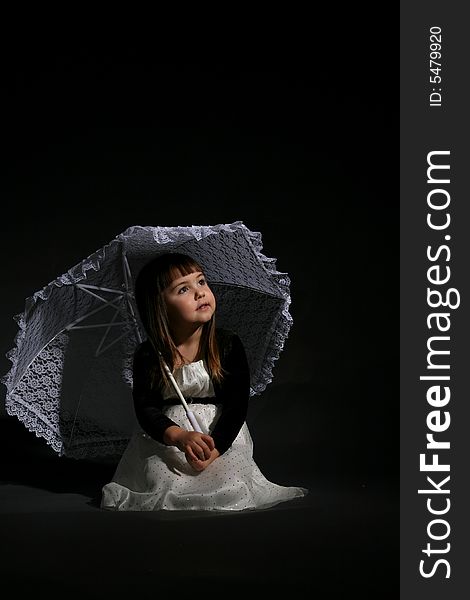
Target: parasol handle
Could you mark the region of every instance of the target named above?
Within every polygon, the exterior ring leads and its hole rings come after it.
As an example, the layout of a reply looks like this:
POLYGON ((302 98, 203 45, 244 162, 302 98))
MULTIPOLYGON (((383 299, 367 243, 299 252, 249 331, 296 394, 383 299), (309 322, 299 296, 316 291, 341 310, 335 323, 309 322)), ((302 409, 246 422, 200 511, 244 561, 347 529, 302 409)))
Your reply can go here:
POLYGON ((194 430, 200 433, 204 433, 198 421, 196 416, 192 411, 188 410, 186 410, 186 415, 187 413, 188 418, 192 425, 194 430))
POLYGON ((190 410, 188 405, 174 377, 165 361, 163 361, 165 370, 168 375, 173 386, 186 412, 188 418, 194 430, 200 433, 205 433, 197 419, 196 415, 190 410))

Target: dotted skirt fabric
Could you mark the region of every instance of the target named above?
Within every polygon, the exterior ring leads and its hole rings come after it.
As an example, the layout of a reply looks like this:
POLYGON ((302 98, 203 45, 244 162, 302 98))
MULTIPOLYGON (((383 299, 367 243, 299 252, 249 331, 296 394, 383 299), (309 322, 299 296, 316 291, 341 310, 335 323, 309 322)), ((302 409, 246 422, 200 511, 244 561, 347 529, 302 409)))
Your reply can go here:
MULTIPOLYGON (((264 508, 307 495, 308 489, 300 487, 282 486, 267 480, 253 460, 253 441, 245 422, 230 448, 203 471, 198 473, 187 463, 184 453, 172 446, 167 446, 154 440, 137 427, 118 464, 111 481, 102 488, 101 508, 120 511, 193 510, 207 510, 230 511, 264 508)), ((219 415, 220 407, 214 404, 193 403, 189 406, 202 423, 206 431, 211 431, 219 415)), ((186 413, 181 405, 166 407, 166 414, 182 427, 189 428, 186 413)))

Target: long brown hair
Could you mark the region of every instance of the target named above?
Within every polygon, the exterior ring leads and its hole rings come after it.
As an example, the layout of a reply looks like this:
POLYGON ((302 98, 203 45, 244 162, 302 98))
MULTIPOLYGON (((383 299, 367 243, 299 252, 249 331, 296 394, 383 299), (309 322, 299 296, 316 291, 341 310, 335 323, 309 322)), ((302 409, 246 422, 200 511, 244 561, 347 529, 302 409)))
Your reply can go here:
MULTIPOLYGON (((183 276, 196 272, 204 272, 202 266, 193 258, 185 254, 175 252, 159 255, 145 264, 138 274, 135 284, 135 298, 142 324, 158 359, 155 363, 155 368, 151 374, 153 382, 160 380, 162 387, 169 382, 162 360, 168 365, 169 369, 173 372, 175 365, 183 359, 172 338, 169 327, 169 322, 163 292, 177 276, 183 276)), ((220 383, 223 375, 219 351, 215 334, 215 314, 210 321, 204 324, 199 345, 198 356, 204 359, 208 368, 210 377, 220 383)))

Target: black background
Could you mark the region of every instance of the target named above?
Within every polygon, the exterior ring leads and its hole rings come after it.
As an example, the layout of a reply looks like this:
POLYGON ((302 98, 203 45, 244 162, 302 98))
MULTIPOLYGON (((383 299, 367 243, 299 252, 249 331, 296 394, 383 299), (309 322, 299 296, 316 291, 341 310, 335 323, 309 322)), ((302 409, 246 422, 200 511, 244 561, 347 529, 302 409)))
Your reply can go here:
MULTIPOLYGON (((293 327, 274 372, 274 382, 250 406, 249 424, 255 443, 255 457, 265 475, 281 484, 303 485, 311 490, 306 507, 281 510, 244 528, 242 523, 217 551, 217 574, 191 559, 193 544, 173 547, 190 566, 206 589, 221 582, 265 590, 272 586, 327 594, 361 591, 368 597, 398 597, 398 145, 397 64, 390 41, 395 36, 392 19, 374 31, 367 26, 369 13, 341 13, 296 22, 246 31, 242 28, 228 38, 220 28, 217 36, 156 35, 76 36, 26 35, 7 48, 3 73, 5 101, 3 143, 5 149, 2 233, 3 278, 1 343, 3 356, 12 346, 17 329, 11 316, 24 310, 24 299, 132 225, 183 225, 228 223, 239 220, 263 235, 264 250, 291 279, 293 327), (235 538, 232 562, 253 543, 252 535, 275 539, 261 546, 250 570, 228 570, 225 552, 235 538), (291 533, 274 537, 275 524, 291 533), (278 547, 275 562, 270 559, 273 545, 278 547), (300 549, 294 554, 284 544, 300 549)), ((48 495, 35 500, 38 489, 63 494, 61 508, 46 515, 62 530, 73 531, 67 516, 67 494, 80 493, 96 508, 88 521, 72 513, 85 538, 74 546, 82 557, 90 555, 89 541, 102 514, 93 503, 112 472, 112 465, 81 465, 55 456, 45 444, 4 412, 2 444, 6 507, 17 502, 31 509, 12 518, 11 544, 19 550, 27 531, 36 530, 38 549, 47 544, 37 524, 47 507, 48 495)), ((22 576, 21 559, 13 553, 5 564, 6 574, 27 591, 64 583, 51 564, 45 575, 22 576)), ((213 540, 221 520, 192 520, 193 533, 213 540)), ((167 529, 167 536, 185 536, 186 522, 158 520, 146 524, 167 529)), ((70 570, 78 588, 98 590, 98 570, 93 576, 70 570)), ((134 586, 167 581, 161 571, 149 578, 131 568, 134 586)), ((109 558, 111 550, 101 541, 101 556, 109 558)), ((8 372, 10 362, 4 357, 1 371, 8 372)), ((106 568, 102 580, 112 589, 106 568)), ((124 549, 128 543, 123 532, 119 542, 124 549)), ((64 543, 57 529, 54 540, 64 543)))

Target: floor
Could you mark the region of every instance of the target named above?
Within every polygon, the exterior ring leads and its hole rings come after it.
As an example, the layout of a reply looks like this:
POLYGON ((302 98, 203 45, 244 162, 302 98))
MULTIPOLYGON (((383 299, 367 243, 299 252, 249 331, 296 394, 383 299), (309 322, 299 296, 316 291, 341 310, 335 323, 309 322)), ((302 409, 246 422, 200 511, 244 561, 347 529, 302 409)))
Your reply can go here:
POLYGON ((107 512, 99 508, 101 486, 111 479, 115 465, 114 460, 79 461, 57 456, 41 438, 37 438, 13 417, 0 419, 0 432, 3 461, 0 491, 0 513, 2 537, 1 582, 13 586, 16 594, 29 593, 41 598, 93 599, 138 597, 140 593, 157 598, 163 593, 185 598, 187 592, 213 598, 247 592, 280 593, 295 597, 297 592, 308 593, 313 599, 347 598, 358 592, 362 598, 399 598, 398 489, 396 483, 378 478, 365 481, 345 472, 336 476, 305 469, 305 463, 289 469, 277 459, 274 467, 267 453, 255 457, 262 471, 272 480, 282 484, 297 484, 310 488, 308 496, 266 510, 233 514, 107 512))

